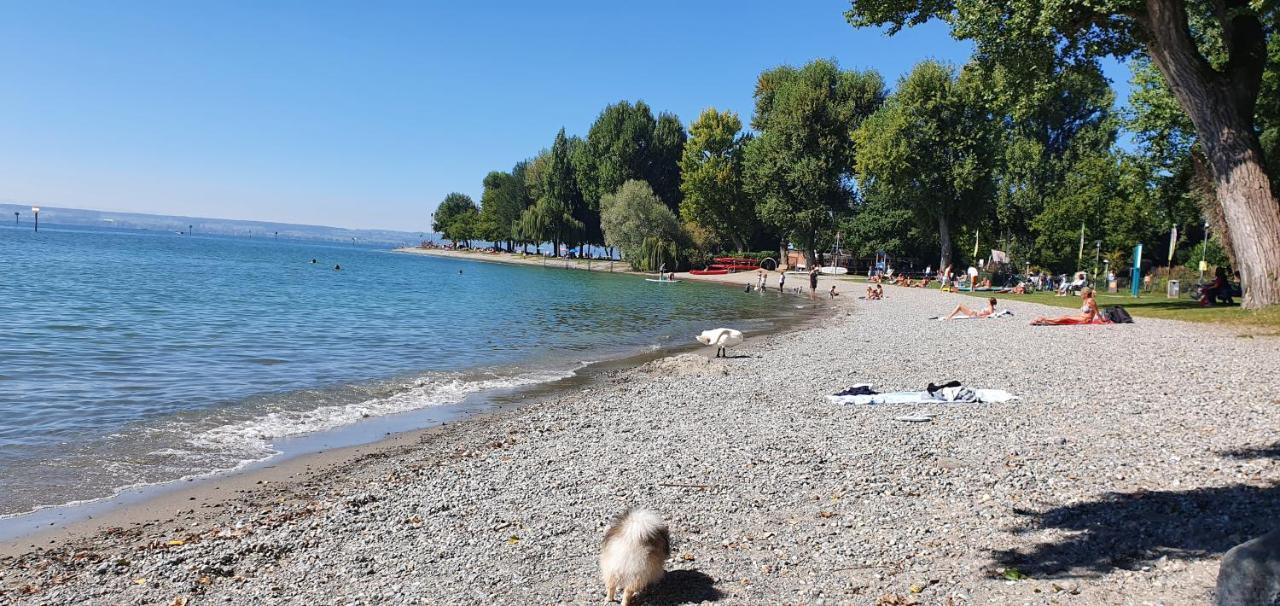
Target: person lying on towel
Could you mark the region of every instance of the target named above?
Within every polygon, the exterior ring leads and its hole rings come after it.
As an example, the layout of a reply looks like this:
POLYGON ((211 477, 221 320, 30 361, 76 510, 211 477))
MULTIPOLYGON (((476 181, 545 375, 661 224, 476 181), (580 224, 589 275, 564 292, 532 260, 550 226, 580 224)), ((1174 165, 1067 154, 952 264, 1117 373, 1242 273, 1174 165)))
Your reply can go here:
POLYGON ((944 319, 949 320, 962 315, 969 318, 983 318, 992 316, 996 310, 997 300, 989 297, 987 306, 980 310, 975 311, 962 304, 959 305, 944 319))
POLYGON ((1081 313, 1077 315, 1069 315, 1057 317, 1038 317, 1032 321, 1031 325, 1041 326, 1052 325, 1104 324, 1109 323, 1099 312, 1092 288, 1086 287, 1081 290, 1082 304, 1081 313))

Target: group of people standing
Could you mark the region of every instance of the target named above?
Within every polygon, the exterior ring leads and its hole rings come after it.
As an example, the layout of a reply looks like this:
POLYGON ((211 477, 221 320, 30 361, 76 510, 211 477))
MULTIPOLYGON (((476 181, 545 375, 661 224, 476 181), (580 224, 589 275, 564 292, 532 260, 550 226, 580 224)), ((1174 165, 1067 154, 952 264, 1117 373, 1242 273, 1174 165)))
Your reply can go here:
MULTIPOLYGON (((809 289, 810 299, 817 299, 818 278, 821 272, 815 267, 808 272, 809 289)), ((762 293, 768 288, 768 271, 760 268, 757 272, 757 278, 755 286, 755 290, 762 293)), ((779 293, 785 292, 787 275, 787 272, 780 270, 777 285, 779 293)), ((833 298, 839 294, 833 284, 828 294, 833 298)))

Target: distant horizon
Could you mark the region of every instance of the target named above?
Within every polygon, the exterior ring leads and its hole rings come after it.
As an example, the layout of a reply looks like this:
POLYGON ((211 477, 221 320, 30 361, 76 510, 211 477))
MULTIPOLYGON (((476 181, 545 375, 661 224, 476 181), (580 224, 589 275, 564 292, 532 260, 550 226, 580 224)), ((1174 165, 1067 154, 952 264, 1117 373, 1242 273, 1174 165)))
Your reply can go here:
POLYGON ((22 226, 32 225, 33 219, 32 206, 41 208, 41 226, 77 228, 122 229, 149 231, 166 231, 183 228, 184 224, 197 226, 193 233, 202 235, 243 236, 239 229, 243 227, 251 236, 254 232, 252 228, 258 228, 262 234, 285 232, 281 237, 297 240, 344 241, 349 237, 360 241, 384 244, 414 244, 423 240, 439 241, 440 235, 429 230, 414 231, 374 228, 359 228, 251 219, 236 219, 128 211, 120 211, 36 204, 32 205, 11 202, 0 202, 0 226, 10 230, 14 225, 7 220, 16 209, 20 212, 22 226), (107 222, 103 217, 123 220, 107 222))

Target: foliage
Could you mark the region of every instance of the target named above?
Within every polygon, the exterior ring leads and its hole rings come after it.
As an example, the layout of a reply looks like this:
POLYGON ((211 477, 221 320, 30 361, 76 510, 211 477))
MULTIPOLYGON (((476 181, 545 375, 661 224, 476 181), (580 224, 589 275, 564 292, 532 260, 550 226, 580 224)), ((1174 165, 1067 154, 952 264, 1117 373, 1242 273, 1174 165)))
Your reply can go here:
POLYGON ((744 249, 747 238, 758 228, 754 209, 744 192, 742 171, 743 149, 746 138, 741 132, 742 124, 736 113, 708 108, 690 125, 690 137, 685 146, 680 165, 684 198, 680 206, 680 213, 683 218, 706 228, 720 240, 732 242, 737 251, 744 249))
POLYGON ((1096 68, 1100 58, 1149 59, 1163 78, 1177 79, 1172 95, 1164 95, 1153 83, 1155 72, 1140 64, 1135 107, 1147 123, 1140 126, 1149 145, 1167 166, 1187 141, 1185 122, 1172 111, 1174 104, 1191 121, 1207 162, 1218 206, 1205 208, 1234 250, 1245 281, 1245 304, 1253 307, 1280 303, 1280 208, 1274 199, 1275 170, 1268 170, 1265 157, 1280 146, 1280 131, 1270 131, 1265 116, 1280 108, 1280 77, 1275 73, 1276 23, 1280 16, 1280 4, 1271 1, 1187 2, 1172 0, 1121 0, 1106 2, 1091 0, 968 0, 964 2, 904 0, 853 0, 845 18, 854 26, 887 26, 890 33, 937 18, 946 21, 955 37, 974 41, 977 58, 986 66, 999 66, 1016 86, 1026 89, 1033 99, 1053 74, 1045 68, 1096 68), (1243 175, 1263 175, 1273 183, 1260 184, 1243 175), (1240 240, 1231 239, 1232 226, 1243 234, 1240 240))
POLYGON ((648 174, 646 180, 652 187, 656 195, 674 211, 678 212, 683 196, 681 186, 682 180, 680 162, 689 136, 679 118, 674 114, 663 112, 659 116, 655 126, 648 174))
POLYGON ((543 178, 550 165, 551 153, 549 149, 544 149, 532 158, 524 162, 524 181, 528 199, 535 201, 543 197, 543 178))
POLYGON ((685 143, 686 134, 678 118, 670 114, 661 114, 656 121, 649 107, 642 101, 633 103, 622 101, 606 107, 591 126, 583 148, 575 157, 579 173, 579 187, 589 207, 598 210, 601 198, 606 194, 617 191, 625 181, 635 179, 647 181, 670 208, 678 208, 680 197, 679 159, 685 143))
POLYGON ((748 193, 755 198, 757 217, 805 250, 811 261, 834 223, 834 217, 850 211, 854 198, 849 183, 856 153, 851 134, 865 118, 877 109, 884 100, 883 82, 876 72, 842 71, 833 61, 819 60, 800 68, 785 66, 761 73, 755 92, 755 112, 751 124, 760 134, 746 145, 744 160, 745 185, 748 193))
POLYGON ((991 155, 993 126, 984 107, 975 93, 976 83, 954 75, 953 69, 935 61, 923 61, 899 82, 898 88, 881 109, 867 119, 852 136, 859 148, 856 165, 859 182, 868 197, 911 210, 921 224, 937 227, 941 249, 940 268, 951 264, 951 228, 980 213, 984 202, 991 200, 991 155))
POLYGON ((583 230, 582 224, 573 217, 569 209, 558 200, 549 196, 544 196, 522 213, 515 230, 516 239, 528 242, 550 242, 552 246, 552 256, 559 255, 560 244, 578 241, 583 230))
POLYGON ((454 192, 447 195, 432 215, 432 230, 441 234, 456 246, 459 241, 468 240, 476 237, 479 209, 470 197, 462 193, 454 192))
MULTIPOLYGON (((681 226, 677 217, 656 195, 646 182, 630 179, 622 185, 617 192, 603 196, 601 200, 601 222, 606 244, 617 247, 628 262, 636 269, 657 269, 651 263, 655 254, 679 248, 674 248, 682 238, 681 226)), ((673 261, 676 255, 670 255, 673 261)))
POLYGON ((840 228, 844 235, 845 251, 857 257, 871 257, 879 253, 886 253, 895 257, 924 258, 932 253, 928 249, 934 241, 922 233, 914 212, 883 198, 869 198, 860 203, 855 214, 841 222, 840 228))
POLYGON ((510 173, 494 171, 485 176, 483 183, 484 191, 481 199, 480 212, 480 237, 495 243, 514 240, 513 229, 527 205, 527 193, 523 179, 510 173))

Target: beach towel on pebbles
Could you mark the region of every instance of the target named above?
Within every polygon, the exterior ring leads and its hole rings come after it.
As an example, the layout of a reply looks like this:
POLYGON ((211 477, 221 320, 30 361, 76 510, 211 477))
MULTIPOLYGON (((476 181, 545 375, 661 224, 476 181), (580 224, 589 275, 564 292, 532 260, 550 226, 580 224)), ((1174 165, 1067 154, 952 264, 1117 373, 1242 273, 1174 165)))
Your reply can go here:
POLYGON ((989 389, 972 389, 961 386, 947 387, 933 391, 907 391, 884 393, 875 393, 870 388, 870 384, 859 384, 847 391, 828 396, 829 401, 838 404, 910 404, 933 403, 1000 403, 1017 399, 1017 397, 1003 390, 989 389))
MULTIPOLYGON (((1011 310, 1005 309, 1006 310, 1001 310, 990 316, 957 316, 949 320, 981 319, 992 319, 1015 316, 1011 310)), ((929 318, 931 320, 947 321, 949 319, 944 316, 934 316, 929 318)))

